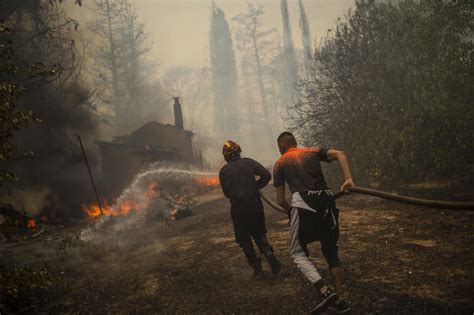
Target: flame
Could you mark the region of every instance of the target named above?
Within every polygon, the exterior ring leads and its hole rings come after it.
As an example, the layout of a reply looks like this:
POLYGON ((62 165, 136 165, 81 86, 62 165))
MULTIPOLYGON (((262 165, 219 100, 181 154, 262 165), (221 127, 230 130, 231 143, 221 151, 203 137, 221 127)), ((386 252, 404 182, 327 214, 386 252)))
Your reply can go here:
POLYGON ((82 211, 86 214, 89 219, 94 219, 99 217, 103 214, 105 216, 119 216, 123 215, 128 214, 133 211, 140 211, 147 208, 152 199, 154 199, 157 195, 156 189, 158 186, 158 182, 153 181, 148 184, 146 191, 140 201, 130 200, 124 200, 117 204, 113 208, 106 199, 102 203, 102 213, 100 208, 97 204, 85 205, 81 205, 82 211))
POLYGON ((220 185, 219 177, 217 176, 213 176, 209 177, 199 177, 195 178, 195 181, 200 185, 206 187, 216 187, 220 185))
POLYGON ((102 213, 100 207, 96 204, 86 205, 82 205, 81 207, 83 211, 88 217, 92 219, 100 217, 103 212, 104 216, 119 216, 127 214, 134 210, 140 210, 145 208, 138 203, 129 200, 124 200, 119 204, 114 207, 109 205, 108 201, 102 201, 102 213))
POLYGON ((36 221, 33 219, 28 219, 27 226, 28 228, 32 229, 37 227, 36 221))
MULTIPOLYGON (((151 201, 159 195, 157 189, 160 184, 156 181, 150 181, 148 184, 142 195, 132 199, 120 200, 112 207, 106 199, 102 203, 102 212, 98 204, 85 205, 81 205, 82 211, 86 214, 89 219, 94 219, 99 218, 102 214, 105 216, 118 216, 125 215, 133 211, 141 211, 147 209, 151 201)), ((201 187, 205 187, 214 188, 220 186, 219 177, 217 176, 201 176, 194 178, 194 182, 201 187)), ((186 204, 186 198, 182 196, 176 199, 171 198, 174 203, 178 205, 182 205, 186 204)), ((169 217, 173 218, 178 210, 174 208, 169 217)), ((164 197, 166 200, 166 195, 164 197)))
POLYGON ((178 209, 177 208, 173 208, 170 212, 168 217, 167 220, 169 222, 175 222, 176 220, 176 215, 178 211, 178 209))

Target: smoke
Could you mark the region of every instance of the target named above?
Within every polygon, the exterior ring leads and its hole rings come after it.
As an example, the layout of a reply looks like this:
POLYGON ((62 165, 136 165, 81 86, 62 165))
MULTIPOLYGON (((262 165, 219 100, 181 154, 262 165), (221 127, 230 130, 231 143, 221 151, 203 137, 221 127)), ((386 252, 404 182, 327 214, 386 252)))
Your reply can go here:
POLYGON ((13 8, 12 14, 6 22, 12 31, 11 36, 15 53, 11 61, 19 70, 17 75, 10 78, 25 89, 18 101, 18 108, 33 111, 42 122, 15 134, 14 142, 20 152, 34 152, 31 158, 8 161, 5 168, 13 171, 19 180, 8 186, 0 192, 0 202, 14 204, 22 211, 32 214, 46 214, 50 220, 63 222, 81 217, 80 204, 88 201, 94 196, 78 143, 77 135, 81 136, 89 156, 89 160, 94 172, 97 164, 97 156, 94 142, 98 134, 96 112, 90 102, 93 92, 83 86, 79 78, 82 66, 82 61, 79 50, 80 42, 71 39, 76 37, 75 31, 77 24, 65 15, 60 5, 39 2, 34 6, 28 6, 13 8), (32 77, 28 70, 32 64, 42 65, 40 71, 44 68, 49 75, 39 73, 32 77))
POLYGON ((43 212, 52 220, 76 219, 81 217, 80 204, 91 200, 94 196, 76 135, 81 135, 88 154, 89 161, 93 168, 97 163, 97 154, 94 141, 97 135, 97 127, 92 109, 80 103, 88 96, 88 91, 76 83, 69 85, 58 90, 48 87, 28 92, 21 99, 22 107, 33 110, 42 121, 34 127, 20 132, 15 140, 21 151, 31 151, 35 154, 31 159, 14 161, 10 164, 18 179, 16 183, 8 188, 8 194, 2 196, 2 201, 16 205, 21 210, 33 215, 43 212))
POLYGON ((23 190, 14 191, 13 195, 11 197, 11 203, 14 208, 19 209, 23 209, 28 216, 35 216, 39 214, 40 210, 48 206, 48 197, 52 192, 46 187, 39 187, 35 189, 27 188, 23 190))

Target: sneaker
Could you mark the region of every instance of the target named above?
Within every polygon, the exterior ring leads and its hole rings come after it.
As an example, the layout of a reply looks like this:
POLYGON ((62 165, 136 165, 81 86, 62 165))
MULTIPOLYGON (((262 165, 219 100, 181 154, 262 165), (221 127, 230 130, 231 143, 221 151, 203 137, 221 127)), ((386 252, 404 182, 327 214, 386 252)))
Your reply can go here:
POLYGON ((330 290, 328 286, 327 289, 324 293, 321 293, 320 291, 319 295, 321 300, 320 301, 311 311, 311 314, 318 314, 327 310, 329 306, 331 306, 334 304, 338 297, 338 295, 330 290))
POLYGON ((275 275, 279 273, 281 269, 281 264, 274 254, 272 253, 268 253, 266 256, 267 260, 270 265, 272 274, 275 275))
POLYGON ((350 312, 351 310, 350 308, 345 301, 345 300, 342 299, 337 302, 329 306, 328 309, 338 314, 346 314, 350 312))

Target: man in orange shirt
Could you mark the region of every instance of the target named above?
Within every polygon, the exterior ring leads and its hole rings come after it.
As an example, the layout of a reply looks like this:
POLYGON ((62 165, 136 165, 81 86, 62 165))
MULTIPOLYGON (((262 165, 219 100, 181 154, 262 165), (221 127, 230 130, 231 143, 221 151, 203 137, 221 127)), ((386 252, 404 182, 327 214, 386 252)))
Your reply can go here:
POLYGON ((295 137, 289 132, 283 132, 278 138, 278 145, 281 156, 274 166, 274 185, 277 191, 277 202, 290 213, 290 251, 295 264, 315 287, 321 299, 311 312, 318 313, 329 309, 340 314, 348 313, 350 309, 347 304, 342 298, 342 270, 339 259, 337 242, 339 235, 338 210, 331 192, 326 182, 320 165, 320 161, 329 162, 338 160, 345 176, 345 180, 341 187, 342 191, 354 185, 346 157, 342 151, 320 148, 298 148, 295 137), (323 280, 317 269, 308 257, 309 255, 307 245, 314 241, 320 241, 323 254, 329 266, 330 273, 334 282, 336 293, 332 292, 323 280), (292 194, 292 201, 291 205, 285 200, 285 183, 287 183, 292 194))

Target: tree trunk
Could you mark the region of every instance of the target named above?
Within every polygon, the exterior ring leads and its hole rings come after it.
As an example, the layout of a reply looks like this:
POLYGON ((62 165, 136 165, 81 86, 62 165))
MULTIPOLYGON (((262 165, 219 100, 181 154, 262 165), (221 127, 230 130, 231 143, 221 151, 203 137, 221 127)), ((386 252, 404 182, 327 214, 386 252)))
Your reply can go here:
POLYGON ((259 90, 261 98, 262 106, 265 119, 265 126, 270 137, 270 139, 273 139, 273 134, 270 123, 270 116, 269 114, 267 101, 262 72, 259 52, 256 39, 254 35, 253 37, 253 41, 255 57, 257 70, 257 83, 259 90))

